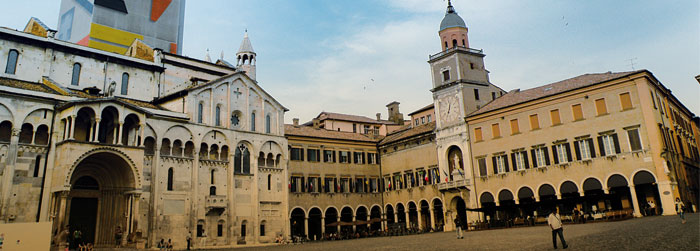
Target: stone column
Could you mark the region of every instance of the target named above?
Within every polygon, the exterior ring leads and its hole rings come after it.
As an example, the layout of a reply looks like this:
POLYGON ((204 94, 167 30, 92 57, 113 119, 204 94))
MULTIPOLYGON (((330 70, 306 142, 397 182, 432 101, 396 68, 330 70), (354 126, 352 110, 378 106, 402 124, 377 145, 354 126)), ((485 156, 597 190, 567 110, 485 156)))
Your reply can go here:
POLYGON ((639 208, 639 205, 637 197, 636 190, 634 185, 633 185, 628 186, 628 187, 630 191, 634 213, 634 217, 641 217, 642 215, 639 208))
POLYGON ((407 209, 404 213, 405 213, 405 220, 406 228, 409 228, 410 227, 410 223, 409 212, 407 209))
POLYGON ((141 123, 139 126, 140 142, 137 141, 139 141, 137 137, 136 142, 138 142, 138 146, 140 147, 144 147, 144 143, 145 139, 144 134, 146 124, 145 123, 141 123))
POLYGON ((354 224, 354 223, 356 220, 356 216, 353 212, 352 221, 353 221, 353 225, 352 227, 353 233, 356 232, 356 227, 358 226, 354 224))
POLYGON ((422 211, 423 213, 422 209, 418 210, 417 211, 417 225, 418 229, 422 229, 422 215, 423 217, 422 211))
POLYGON ((118 129, 117 143, 115 144, 120 145, 122 144, 122 140, 124 128, 124 124, 123 121, 119 121, 119 122, 116 127, 116 129, 118 129))
POLYGON ((99 142, 100 123, 100 118, 96 118, 95 121, 95 126, 94 135, 91 135, 95 138, 91 141, 96 143, 99 142))
POLYGON ((70 125, 69 134, 69 138, 70 140, 74 140, 75 139, 74 136, 75 124, 76 116, 69 116, 71 122, 70 125))
POLYGON ((7 223, 9 215, 7 213, 10 207, 9 202, 12 188, 15 169, 15 164, 17 160, 19 144, 19 135, 21 130, 18 128, 12 128, 11 134, 10 145, 8 150, 7 157, 3 173, 2 180, 1 188, 2 200, 0 203, 1 207, 0 215, 0 219, 7 223))
POLYGON ((321 217, 321 223, 322 221, 321 230, 321 235, 322 237, 325 236, 325 226, 326 222, 325 221, 325 217, 321 217))
POLYGON ((87 139, 88 142, 94 141, 93 137, 94 138, 96 138, 95 135, 95 124, 96 124, 94 119, 93 119, 90 121, 89 136, 87 139))
POLYGON ((58 226, 59 232, 66 225, 65 220, 69 191, 65 190, 67 191, 62 191, 58 192, 60 197, 59 201, 59 205, 58 208, 59 208, 57 220, 58 224, 58 226))
POLYGON ((534 196, 535 202, 540 202, 540 197, 537 195, 534 196))
POLYGON ((434 230, 436 226, 435 227, 436 221, 434 211, 434 207, 432 206, 431 205, 429 209, 430 223, 430 228, 434 230))
POLYGON ((305 217, 304 220, 303 225, 304 223, 304 233, 306 236, 306 238, 309 238, 308 225, 308 217, 305 217))

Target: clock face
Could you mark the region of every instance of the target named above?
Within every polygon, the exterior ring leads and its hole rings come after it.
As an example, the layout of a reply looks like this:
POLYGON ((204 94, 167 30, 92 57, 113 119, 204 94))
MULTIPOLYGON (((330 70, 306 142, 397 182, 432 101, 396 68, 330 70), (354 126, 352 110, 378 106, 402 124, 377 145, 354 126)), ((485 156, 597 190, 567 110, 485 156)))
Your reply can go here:
POLYGON ((456 96, 447 96, 441 101, 440 102, 440 113, 441 119, 443 123, 455 121, 453 120, 457 119, 460 115, 460 108, 458 100, 456 96))

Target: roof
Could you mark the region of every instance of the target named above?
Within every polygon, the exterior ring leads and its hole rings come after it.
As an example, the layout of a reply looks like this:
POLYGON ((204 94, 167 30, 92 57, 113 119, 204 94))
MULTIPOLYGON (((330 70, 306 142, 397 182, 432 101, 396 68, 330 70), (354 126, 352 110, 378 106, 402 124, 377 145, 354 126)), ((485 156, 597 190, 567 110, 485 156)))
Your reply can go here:
POLYGON ((247 31, 246 31, 244 36, 243 41, 242 41, 238 51, 239 53, 244 52, 249 52, 254 53, 254 51, 251 43, 249 39, 247 31))
POLYGON ((448 1, 448 5, 447 10, 445 16, 441 22, 440 27, 440 31, 441 31, 448 28, 457 27, 467 28, 465 23, 463 19, 458 15, 453 6, 452 6, 450 1, 448 1))
POLYGON ((595 73, 586 74, 549 84, 521 91, 518 89, 511 91, 504 95, 492 101, 480 109, 468 115, 471 116, 488 112, 507 107, 546 97, 584 87, 593 85, 631 75, 641 72, 645 72, 647 70, 637 70, 639 71, 595 73))
POLYGON ((399 141, 405 139, 416 136, 434 132, 436 127, 436 122, 435 121, 418 126, 394 132, 386 136, 379 144, 384 145, 399 141))
POLYGON ((428 105, 415 111, 408 114, 408 116, 412 116, 413 115, 427 110, 435 108, 434 107, 434 103, 432 103, 428 105))
POLYGON ((371 124, 396 124, 392 121, 386 120, 377 120, 362 116, 345 114, 329 112, 321 112, 317 117, 320 121, 327 120, 336 120, 353 122, 357 122, 371 124))
POLYGON ((328 139, 343 140, 366 142, 373 143, 377 143, 384 137, 380 136, 369 135, 356 133, 338 131, 328 130, 320 128, 316 128, 309 126, 297 126, 285 124, 285 136, 293 136, 308 137, 328 139))

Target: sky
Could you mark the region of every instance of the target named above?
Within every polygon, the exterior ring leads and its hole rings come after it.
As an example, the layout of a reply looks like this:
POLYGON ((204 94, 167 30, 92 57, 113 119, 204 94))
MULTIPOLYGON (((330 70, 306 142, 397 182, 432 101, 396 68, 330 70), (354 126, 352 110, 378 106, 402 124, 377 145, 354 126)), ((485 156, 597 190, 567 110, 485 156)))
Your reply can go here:
MULTIPOLYGON (((342 1, 307 0, 239 0, 189 0, 186 5, 183 50, 183 55, 203 59, 208 48, 213 59, 219 58, 222 51, 229 62, 233 62, 246 28, 257 55, 257 82, 289 111, 285 115, 286 124, 299 117, 302 122, 308 121, 323 111, 362 115, 372 118, 381 111, 383 119, 387 117, 386 103, 400 101, 400 112, 406 114, 432 103, 431 84, 428 57, 441 51, 438 30, 448 2, 441 0, 364 0, 342 1)), ((504 0, 493 1, 453 0, 453 5, 469 27, 469 42, 471 47, 484 50, 486 67, 490 72, 490 81, 505 90, 526 89, 589 73, 616 72, 644 69, 651 71, 693 113, 700 116, 700 85, 693 77, 700 74, 700 0, 669 1, 543 0, 538 1, 504 0)), ((22 29, 32 15, 56 29, 60 0, 6 1, 0 19, 0 26, 22 29)))

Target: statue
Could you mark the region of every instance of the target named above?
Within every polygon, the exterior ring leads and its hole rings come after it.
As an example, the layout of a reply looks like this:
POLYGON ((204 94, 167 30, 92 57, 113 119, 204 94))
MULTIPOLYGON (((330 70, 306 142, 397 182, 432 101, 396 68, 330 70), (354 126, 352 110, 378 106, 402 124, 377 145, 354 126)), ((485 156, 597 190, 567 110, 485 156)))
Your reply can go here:
POLYGON ((105 96, 109 97, 113 96, 114 93, 116 89, 116 82, 114 81, 112 81, 109 85, 105 94, 105 96))

